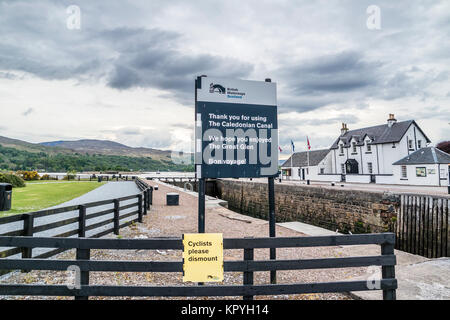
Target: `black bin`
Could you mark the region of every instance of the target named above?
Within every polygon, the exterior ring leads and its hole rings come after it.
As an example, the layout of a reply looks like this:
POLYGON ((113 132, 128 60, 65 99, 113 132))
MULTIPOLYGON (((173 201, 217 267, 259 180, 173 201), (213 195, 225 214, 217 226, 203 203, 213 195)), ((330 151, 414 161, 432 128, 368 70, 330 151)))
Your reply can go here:
POLYGON ((12 193, 12 185, 7 183, 0 183, 0 211, 8 211, 11 209, 12 193))
POLYGON ((177 193, 167 193, 166 196, 166 205, 169 206, 178 206, 179 204, 179 194, 177 193))

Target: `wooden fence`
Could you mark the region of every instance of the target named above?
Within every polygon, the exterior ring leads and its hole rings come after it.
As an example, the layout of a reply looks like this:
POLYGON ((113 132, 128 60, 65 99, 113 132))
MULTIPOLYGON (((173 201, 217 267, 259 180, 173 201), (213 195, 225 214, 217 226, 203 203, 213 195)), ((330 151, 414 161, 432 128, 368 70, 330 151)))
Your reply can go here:
POLYGON ((396 248, 400 250, 430 258, 450 257, 450 249, 449 245, 450 239, 450 222, 449 209, 450 203, 449 198, 440 198, 431 196, 415 195, 401 195, 401 205, 397 220, 395 233, 397 239, 396 248))
MULTIPOLYGON (((0 218, 0 236, 10 236, 14 237, 23 236, 32 237, 37 233, 54 229, 78 223, 76 228, 56 235, 57 238, 74 236, 85 237, 87 231, 95 230, 112 224, 113 226, 92 235, 88 238, 98 238, 110 233, 119 234, 119 229, 136 222, 142 222, 143 216, 147 214, 147 210, 150 209, 152 193, 152 188, 148 186, 139 179, 135 179, 136 183, 141 192, 137 194, 119 198, 88 203, 80 205, 76 205, 16 215, 0 218), (59 221, 56 215, 74 211, 78 211, 78 215, 68 218, 59 221), (55 221, 46 224, 36 225, 40 217, 55 216, 55 221), (94 208, 112 204, 113 208, 86 213, 88 208, 94 208), (100 217, 106 217, 102 221, 94 223, 88 224, 89 220, 100 217), (128 201, 134 199, 137 201, 121 206, 121 202, 128 201), (129 211, 124 213, 125 209, 129 211), (136 217, 130 220, 134 216, 136 217)), ((2 251, 0 245, 0 258, 4 258, 21 253, 22 258, 32 258, 32 248, 20 247, 12 248, 2 251)), ((46 258, 67 250, 63 248, 58 248, 38 255, 34 258, 46 258)))
POLYGON ((395 236, 392 232, 379 234, 344 235, 313 237, 223 239, 224 249, 243 249, 243 261, 224 261, 224 272, 243 272, 243 285, 224 285, 216 284, 199 286, 195 285, 149 286, 127 286, 93 285, 89 284, 89 272, 177 272, 181 274, 183 270, 183 261, 118 261, 90 260, 90 249, 141 250, 182 250, 183 246, 181 238, 171 239, 166 238, 142 239, 99 239, 77 238, 44 238, 34 237, 0 236, 0 246, 20 247, 30 249, 38 247, 70 249, 75 248, 77 252, 75 260, 25 259, 0 259, 0 269, 54 270, 65 271, 74 266, 78 267, 80 272, 79 284, 55 285, 29 284, 0 284, 0 295, 72 296, 79 300, 86 299, 90 296, 208 296, 243 296, 245 300, 252 300, 254 295, 272 295, 383 290, 383 300, 396 300, 397 281, 395 277, 396 258, 394 254, 395 236), (308 283, 273 284, 254 285, 254 272, 259 271, 292 270, 363 267, 364 266, 381 266, 381 279, 376 279, 377 283, 367 280, 308 283), (254 248, 278 248, 315 247, 349 245, 366 245, 377 244, 381 246, 381 255, 377 256, 288 260, 254 260, 254 248))

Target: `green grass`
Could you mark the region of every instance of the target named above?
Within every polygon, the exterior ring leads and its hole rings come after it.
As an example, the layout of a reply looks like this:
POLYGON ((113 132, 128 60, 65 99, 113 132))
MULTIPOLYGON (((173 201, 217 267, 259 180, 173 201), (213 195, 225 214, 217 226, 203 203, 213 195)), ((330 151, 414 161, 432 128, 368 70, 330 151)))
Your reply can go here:
MULTIPOLYGON (((27 185, 28 184, 35 184, 52 183, 60 183, 75 182, 79 182, 77 178, 76 180, 69 180, 71 181, 63 180, 37 180, 25 181, 27 185)), ((80 182, 83 182, 90 181, 89 179, 81 179, 80 182)), ((97 179, 92 179, 91 182, 97 182, 97 179)))
POLYGON ((20 213, 36 211, 60 204, 78 197, 100 186, 105 183, 91 182, 60 182, 58 183, 46 183, 44 182, 40 184, 36 183, 27 183, 26 188, 14 188, 12 198, 12 210, 5 212, 0 212, 0 217, 20 213))

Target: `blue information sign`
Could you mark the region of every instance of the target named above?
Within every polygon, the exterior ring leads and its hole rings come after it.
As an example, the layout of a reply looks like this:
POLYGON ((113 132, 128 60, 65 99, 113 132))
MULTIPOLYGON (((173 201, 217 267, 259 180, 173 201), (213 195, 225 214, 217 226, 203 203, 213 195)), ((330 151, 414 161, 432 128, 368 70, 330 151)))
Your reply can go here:
POLYGON ((278 175, 278 136, 277 117, 276 84, 271 82, 220 79, 204 77, 199 77, 196 82, 196 150, 195 157, 197 178, 209 178, 272 177, 278 175))

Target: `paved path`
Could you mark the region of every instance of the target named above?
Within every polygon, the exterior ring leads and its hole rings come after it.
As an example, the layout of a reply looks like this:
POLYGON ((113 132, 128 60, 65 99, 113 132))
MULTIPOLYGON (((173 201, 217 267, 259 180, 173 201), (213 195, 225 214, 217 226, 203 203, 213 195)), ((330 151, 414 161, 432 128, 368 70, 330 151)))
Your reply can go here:
MULTIPOLYGON (((400 300, 450 300, 450 258, 430 259, 400 251, 395 249, 395 254, 397 258, 396 275, 398 282, 397 299, 400 300)), ((279 223, 277 224, 310 236, 321 236, 329 235, 334 232, 325 229, 298 222, 290 222, 286 223, 279 223)), ((380 255, 380 247, 376 245, 363 245, 361 246, 342 246, 342 253, 352 256, 357 256, 380 255)), ((362 291, 351 293, 356 297, 369 300, 377 300, 382 299, 382 295, 381 291, 362 291)), ((363 280, 367 278, 367 275, 355 277, 351 280, 363 280)))
MULTIPOLYGON (((109 182, 79 197, 61 204, 48 208, 49 209, 64 207, 105 200, 124 197, 140 193, 140 191, 133 180, 129 182, 109 182)), ((36 218, 34 225, 37 226, 43 225, 58 221, 64 220, 78 216, 79 212, 76 210, 53 215, 36 218)), ((73 230, 78 229, 78 222, 61 227, 36 233, 34 236, 50 237, 73 230)), ((114 208, 112 203, 105 205, 89 208, 87 208, 86 213, 88 215, 92 213, 114 208)), ((113 218, 113 213, 87 220, 87 226, 113 218)), ((102 231, 113 227, 113 222, 106 225, 86 232, 86 236, 89 237, 102 231)), ((23 222, 12 223, 7 225, 11 230, 16 230, 23 227, 23 222)), ((33 257, 50 250, 38 248, 33 250, 33 257)), ((137 202, 137 198, 120 202, 121 206, 137 202)), ((121 215, 136 210, 136 206, 119 212, 121 215)), ((4 225, 0 225, 0 229, 1 233, 9 231, 4 225)), ((132 216, 121 221, 121 223, 134 219, 137 216, 132 216)), ((5 248, 0 248, 1 252, 5 248)), ((16 255, 9 258, 18 257, 16 255)), ((75 235, 71 237, 77 237, 75 235)))

